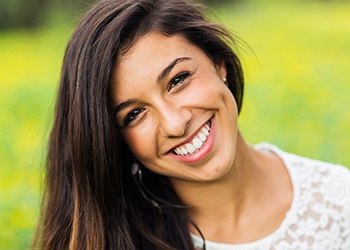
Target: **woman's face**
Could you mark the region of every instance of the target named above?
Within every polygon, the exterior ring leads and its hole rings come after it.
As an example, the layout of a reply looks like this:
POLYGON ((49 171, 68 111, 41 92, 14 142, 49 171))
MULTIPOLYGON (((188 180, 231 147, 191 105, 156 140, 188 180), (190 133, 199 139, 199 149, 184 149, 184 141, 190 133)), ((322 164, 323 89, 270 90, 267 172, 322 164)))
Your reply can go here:
POLYGON ((117 109, 116 118, 117 122, 121 128, 121 132, 132 153, 141 163, 152 171, 178 180, 199 182, 214 181, 224 176, 232 166, 235 156, 237 133, 237 107, 233 96, 223 81, 226 76, 226 69, 224 65, 214 65, 202 50, 190 43, 180 35, 168 37, 156 32, 151 32, 138 40, 120 60, 115 71, 115 82, 112 87, 113 107, 117 109))

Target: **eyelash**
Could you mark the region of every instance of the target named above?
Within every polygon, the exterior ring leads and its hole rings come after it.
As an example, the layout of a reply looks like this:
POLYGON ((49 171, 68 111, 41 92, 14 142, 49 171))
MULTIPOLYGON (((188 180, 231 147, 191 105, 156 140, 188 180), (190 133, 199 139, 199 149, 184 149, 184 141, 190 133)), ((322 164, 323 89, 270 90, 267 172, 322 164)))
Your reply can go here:
POLYGON ((145 110, 145 108, 136 108, 138 109, 134 109, 129 112, 126 116, 123 121, 123 126, 125 127, 129 125, 130 123, 131 122, 135 120, 139 114, 145 110))
POLYGON ((171 80, 168 86, 168 91, 169 91, 175 87, 182 84, 188 77, 192 75, 192 73, 187 71, 183 72, 182 72, 177 75, 172 79, 171 80))

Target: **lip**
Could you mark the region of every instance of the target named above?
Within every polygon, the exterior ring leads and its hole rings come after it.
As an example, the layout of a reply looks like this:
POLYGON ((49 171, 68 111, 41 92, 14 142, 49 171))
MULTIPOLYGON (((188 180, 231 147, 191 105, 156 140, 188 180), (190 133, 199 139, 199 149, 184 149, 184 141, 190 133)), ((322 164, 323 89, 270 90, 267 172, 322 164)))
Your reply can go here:
POLYGON ((192 136, 187 139, 187 140, 182 142, 176 146, 170 151, 168 153, 169 156, 174 159, 181 162, 188 163, 196 163, 200 161, 207 156, 213 147, 215 140, 215 126, 214 117, 211 117, 205 124, 210 120, 211 124, 210 132, 203 146, 197 151, 191 154, 185 155, 178 155, 174 153, 173 154, 173 149, 181 145, 191 142, 193 138, 197 135, 199 131, 204 125, 204 124, 195 132, 194 132, 192 136))
POLYGON ((172 148, 169 152, 171 152, 176 148, 185 144, 188 143, 192 142, 192 141, 194 138, 202 128, 202 127, 210 121, 211 122, 212 122, 212 118, 214 117, 211 117, 210 119, 203 124, 202 125, 202 126, 195 131, 191 136, 184 141, 183 141, 172 148))

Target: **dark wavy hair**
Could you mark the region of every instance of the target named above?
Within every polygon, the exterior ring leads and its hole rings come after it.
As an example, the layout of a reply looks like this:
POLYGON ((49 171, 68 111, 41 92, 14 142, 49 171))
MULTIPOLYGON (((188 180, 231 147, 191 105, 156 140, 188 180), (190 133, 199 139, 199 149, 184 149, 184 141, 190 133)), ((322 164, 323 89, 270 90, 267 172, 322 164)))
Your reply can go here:
MULTIPOLYGON (((180 34, 193 44, 197 46, 216 64, 225 62, 227 73, 227 82, 240 110, 242 105, 243 89, 243 77, 240 61, 229 46, 238 40, 219 24, 206 20, 198 4, 177 0, 105 0, 96 4, 85 16, 74 32, 65 53, 58 96, 55 111, 54 123, 49 141, 46 187, 42 207, 41 218, 34 242, 33 248, 51 249, 148 249, 194 249, 188 227, 189 219, 185 209, 167 208, 161 212, 143 197, 135 184, 130 171, 132 156, 120 135, 111 112, 111 86, 115 69, 120 57, 141 37, 151 31, 157 31, 167 36, 180 34)), ((153 173, 143 167, 145 185, 156 195, 167 202, 178 204, 180 201, 166 177, 153 173)))

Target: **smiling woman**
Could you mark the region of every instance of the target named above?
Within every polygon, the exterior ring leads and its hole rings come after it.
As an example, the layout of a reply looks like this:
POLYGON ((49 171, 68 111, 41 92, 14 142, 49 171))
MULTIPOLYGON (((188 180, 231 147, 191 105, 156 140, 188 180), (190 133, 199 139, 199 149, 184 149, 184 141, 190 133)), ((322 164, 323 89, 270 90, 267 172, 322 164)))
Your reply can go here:
POLYGON ((66 51, 56 109, 56 116, 50 139, 47 176, 47 188, 44 199, 41 218, 34 247, 49 249, 263 249, 350 249, 350 172, 344 167, 312 160, 286 153, 268 143, 252 146, 247 144, 238 129, 237 120, 242 106, 243 88, 243 75, 239 60, 230 47, 230 42, 237 43, 237 39, 221 26, 206 20, 199 10, 200 6, 182 0, 104 0, 94 6, 87 14, 75 31, 66 51))
POLYGON ((115 116, 121 127, 120 132, 133 155, 145 166, 152 171, 170 178, 183 179, 197 181, 210 180, 220 177, 233 162, 237 135, 237 106, 232 94, 223 81, 227 74, 225 64, 216 65, 209 59, 203 51, 180 35, 166 36, 157 32, 151 32, 138 40, 128 52, 123 56, 115 71, 115 81, 112 85, 112 102, 117 106, 115 116), (209 170, 213 175, 208 175, 209 170))

